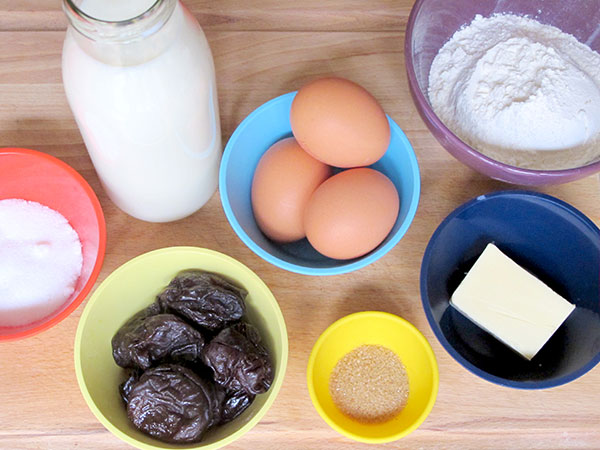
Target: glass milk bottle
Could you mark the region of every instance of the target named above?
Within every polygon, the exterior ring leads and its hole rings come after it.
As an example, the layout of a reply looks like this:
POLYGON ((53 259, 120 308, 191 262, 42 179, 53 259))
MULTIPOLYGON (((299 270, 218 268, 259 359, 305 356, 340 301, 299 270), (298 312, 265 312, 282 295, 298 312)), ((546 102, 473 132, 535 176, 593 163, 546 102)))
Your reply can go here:
POLYGON ((214 66, 210 49, 202 30, 192 14, 178 0, 63 0, 63 8, 70 22, 64 43, 62 59, 63 82, 67 98, 97 173, 107 194, 120 209, 139 219, 152 222, 168 222, 188 216, 203 206, 216 191, 221 150, 221 140, 214 66))

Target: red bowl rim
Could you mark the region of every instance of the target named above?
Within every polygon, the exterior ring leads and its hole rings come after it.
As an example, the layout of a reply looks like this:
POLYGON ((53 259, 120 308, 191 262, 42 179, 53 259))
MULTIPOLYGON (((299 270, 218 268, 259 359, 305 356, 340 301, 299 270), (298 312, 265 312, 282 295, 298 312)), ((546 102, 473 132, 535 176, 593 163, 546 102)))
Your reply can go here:
POLYGON ((98 278, 103 263, 106 247, 106 225, 104 215, 99 201, 94 191, 85 179, 73 168, 61 160, 46 153, 30 149, 9 147, 11 148, 0 148, 0 156, 7 154, 25 155, 43 159, 65 170, 83 189, 91 203, 97 219, 99 237, 98 250, 95 263, 89 278, 79 294, 66 308, 57 315, 31 328, 11 334, 0 335, 0 341, 7 341, 20 339, 32 336, 48 329, 60 322, 72 313, 83 301, 87 296, 98 278))

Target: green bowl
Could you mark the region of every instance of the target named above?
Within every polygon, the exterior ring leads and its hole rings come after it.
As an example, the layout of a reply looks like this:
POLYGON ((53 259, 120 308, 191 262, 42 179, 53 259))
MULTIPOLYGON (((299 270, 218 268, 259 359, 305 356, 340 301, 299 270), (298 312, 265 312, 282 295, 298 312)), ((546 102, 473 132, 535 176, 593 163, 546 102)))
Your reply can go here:
POLYGON ((101 423, 116 436, 131 445, 141 449, 168 449, 172 448, 215 449, 231 443, 240 437, 258 423, 275 400, 283 381, 288 359, 288 344, 286 326, 277 301, 262 280, 243 264, 223 254, 210 250, 192 247, 172 247, 157 250, 138 256, 118 268, 103 281, 90 298, 82 314, 76 334, 74 354, 77 379, 86 403, 101 423), (270 352, 275 371, 275 378, 269 391, 256 397, 251 406, 232 422, 209 431, 201 442, 187 445, 177 445, 164 443, 142 433, 131 425, 117 388, 125 377, 125 370, 116 365, 112 357, 111 339, 124 322, 137 312, 154 301, 157 294, 180 270, 195 268, 224 275, 246 289, 247 320, 259 329, 264 343, 270 352))

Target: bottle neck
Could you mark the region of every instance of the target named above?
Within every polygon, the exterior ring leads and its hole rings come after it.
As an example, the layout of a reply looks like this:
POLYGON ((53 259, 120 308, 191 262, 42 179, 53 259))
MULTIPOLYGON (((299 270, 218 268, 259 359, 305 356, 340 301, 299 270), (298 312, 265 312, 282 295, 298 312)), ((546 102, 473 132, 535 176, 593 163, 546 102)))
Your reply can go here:
MULTIPOLYGON (((93 41, 105 43, 124 44, 143 40, 159 31, 171 16, 178 0, 156 0, 152 3, 148 1, 148 8, 137 12, 133 8, 130 12, 122 11, 118 14, 108 8, 105 14, 96 11, 92 13, 83 6, 84 0, 63 0, 63 9, 72 27, 83 36, 93 41)), ((143 9, 144 2, 141 2, 143 9)))
MULTIPOLYGON (((71 25, 67 31, 67 41, 73 41, 87 54, 100 62, 115 66, 128 66, 140 64, 156 57, 162 53, 179 35, 184 25, 181 12, 178 6, 178 0, 156 0, 145 10, 131 18, 113 21, 94 18, 82 8, 78 7, 82 3, 86 6, 90 0, 63 0, 63 7, 71 25)), ((93 0, 94 4, 103 12, 107 11, 110 17, 111 10, 105 9, 108 4, 117 5, 121 2, 130 0, 93 0)), ((117 14, 112 10, 112 17, 122 15, 122 10, 117 14)), ((140 0, 137 5, 144 4, 144 0, 140 0)))

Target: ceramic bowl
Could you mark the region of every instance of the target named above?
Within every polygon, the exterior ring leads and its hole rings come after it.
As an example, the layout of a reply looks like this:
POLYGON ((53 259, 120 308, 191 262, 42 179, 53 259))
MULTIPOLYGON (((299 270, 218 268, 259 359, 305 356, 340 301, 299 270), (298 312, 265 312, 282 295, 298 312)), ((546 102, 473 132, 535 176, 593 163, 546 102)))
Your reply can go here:
POLYGON ((77 379, 84 398, 90 409, 102 424, 116 436, 132 446, 146 450, 178 448, 203 449, 216 449, 231 443, 253 428, 263 417, 275 400, 283 382, 288 358, 288 345, 286 325, 276 300, 266 285, 246 266, 226 255, 206 249, 191 247, 172 247, 157 250, 141 255, 129 261, 110 274, 93 293, 82 314, 75 338, 74 356, 77 379), (112 354, 111 339, 119 328, 133 315, 154 301, 157 295, 179 271, 193 268, 220 274, 246 289, 248 293, 246 300, 246 319, 258 328, 263 342, 271 354, 275 377, 268 392, 257 396, 251 406, 233 421, 209 431, 201 442, 188 445, 174 445, 161 442, 137 430, 131 425, 119 393, 119 386, 126 377, 126 371, 115 364, 112 354))
POLYGON ((439 380, 438 366, 433 352, 428 342, 418 329, 404 319, 389 313, 374 311, 368 311, 351 314, 340 319, 328 327, 318 339, 313 348, 309 359, 307 371, 307 385, 312 402, 321 417, 335 430, 345 436, 357 441, 374 444, 379 444, 397 440, 409 434, 420 426, 433 408, 437 395, 439 380), (345 355, 361 345, 380 345, 388 348, 396 353, 405 366, 409 381, 409 397, 405 408, 395 417, 382 423, 362 423, 347 416, 339 410, 332 400, 329 389, 329 379, 336 364, 345 355))
POLYGON ((410 91, 416 106, 425 123, 439 143, 453 156, 470 167, 492 178, 519 185, 539 185, 563 183, 585 177, 600 171, 600 160, 582 167, 560 170, 532 170, 519 168, 493 160, 460 140, 451 130, 446 127, 434 112, 428 100, 429 73, 432 62, 439 50, 461 26, 469 24, 477 14, 487 17, 495 13, 509 13, 531 17, 543 23, 555 26, 563 31, 573 35, 581 42, 586 42, 594 51, 600 51, 600 35, 596 32, 600 19, 600 9, 596 3, 585 0, 571 0, 567 9, 563 0, 546 0, 542 2, 523 0, 483 0, 470 2, 462 0, 417 0, 413 7, 407 24, 405 44, 405 61, 410 91))
POLYGON ((251 188, 254 172, 259 160, 272 144, 284 138, 292 136, 289 114, 292 101, 296 93, 292 92, 276 98, 262 105, 243 120, 231 137, 225 148, 220 170, 219 185, 221 200, 227 219, 237 235, 253 252, 273 265, 289 271, 309 275, 334 275, 350 272, 366 266, 381 258, 397 244, 408 229, 416 213, 420 192, 420 177, 418 163, 410 143, 400 128, 388 117, 391 130, 391 142, 384 156, 371 167, 385 174, 396 185, 400 198, 400 209, 398 217, 391 231, 382 243, 368 254, 351 260, 337 260, 325 257, 319 253, 309 244, 307 239, 287 244, 276 243, 267 238, 259 229, 254 218, 251 202, 251 188))
POLYGON ((422 302, 429 322, 435 334, 447 352, 469 371, 489 381, 512 388, 535 389, 549 388, 567 383, 583 375, 600 361, 600 303, 599 299, 600 249, 600 231, 594 223, 573 207, 558 199, 544 194, 525 191, 502 191, 474 198, 453 211, 439 226, 429 241, 422 262, 420 281, 422 302), (528 361, 469 320, 449 305, 450 297, 489 242, 495 244, 500 250, 567 300, 577 307, 534 358, 528 361))
POLYGON ((83 301, 93 286, 99 274, 104 259, 106 240, 106 231, 105 222, 101 206, 93 190, 82 176, 67 164, 50 155, 34 150, 15 148, 0 149, 0 200, 14 198, 38 202, 62 214, 77 233, 82 245, 82 272, 70 297, 60 308, 44 318, 31 323, 19 326, 2 326, 0 318, 0 341, 24 338, 41 332, 57 324, 73 312, 83 301))

